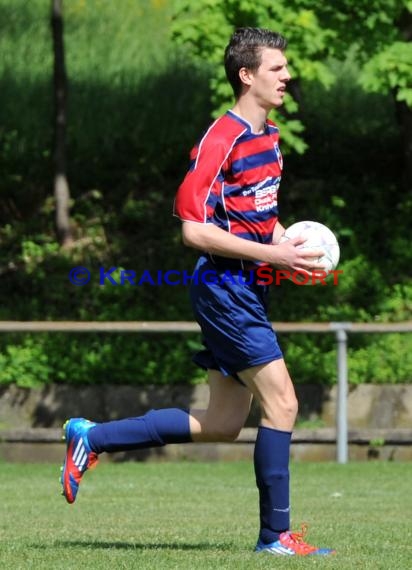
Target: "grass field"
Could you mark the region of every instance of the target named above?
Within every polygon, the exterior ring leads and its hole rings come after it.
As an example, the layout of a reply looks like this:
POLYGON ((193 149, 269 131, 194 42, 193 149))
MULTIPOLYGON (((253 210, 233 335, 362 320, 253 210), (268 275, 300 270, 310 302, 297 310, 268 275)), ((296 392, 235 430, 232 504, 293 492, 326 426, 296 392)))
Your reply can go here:
POLYGON ((257 531, 257 494, 251 463, 139 463, 105 464, 86 474, 76 505, 67 505, 59 494, 58 465, 0 464, 0 567, 6 569, 115 569, 128 568, 151 569, 251 569, 276 568, 387 569, 406 570, 412 567, 412 518, 411 465, 404 463, 361 463, 345 465, 304 463, 292 465, 292 492, 293 526, 297 531, 302 520, 308 523, 310 543, 337 548, 337 556, 323 559, 311 558, 287 559, 252 553, 257 531))

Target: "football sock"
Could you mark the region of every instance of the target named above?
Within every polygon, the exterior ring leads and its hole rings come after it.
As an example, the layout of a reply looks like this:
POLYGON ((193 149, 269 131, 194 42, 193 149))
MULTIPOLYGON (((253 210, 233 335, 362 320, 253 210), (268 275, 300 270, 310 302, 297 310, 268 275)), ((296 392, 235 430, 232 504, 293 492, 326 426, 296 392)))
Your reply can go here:
POLYGON ((168 443, 184 443, 192 441, 190 432, 189 417, 189 410, 172 409, 151 410, 143 416, 102 423, 98 423, 87 432, 87 436, 91 449, 97 453, 121 451, 163 446, 168 443))
POLYGON ((258 430, 254 453, 254 462, 256 481, 259 492, 260 516, 260 540, 266 544, 276 541, 281 533, 289 529, 290 523, 289 478, 289 461, 291 432, 282 431, 260 426, 258 430))

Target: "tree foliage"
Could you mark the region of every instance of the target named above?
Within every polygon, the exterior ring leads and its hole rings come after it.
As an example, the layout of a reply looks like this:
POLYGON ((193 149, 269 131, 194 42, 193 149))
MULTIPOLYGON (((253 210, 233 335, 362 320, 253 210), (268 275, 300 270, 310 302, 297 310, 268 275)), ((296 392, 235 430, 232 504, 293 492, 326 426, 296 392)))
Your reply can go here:
MULTIPOLYGON (((321 27, 312 2, 305 0, 282 0, 275 2, 271 0, 262 0, 258 2, 251 0, 200 0, 194 3, 189 0, 181 0, 177 2, 173 31, 174 37, 195 59, 208 62, 212 66, 211 89, 215 117, 225 111, 233 103, 233 93, 226 80, 223 65, 223 52, 229 38, 236 27, 249 26, 272 28, 287 37, 289 44, 287 55, 291 74, 296 78, 319 81, 324 85, 330 85, 332 77, 324 60, 332 32, 321 27)), ((299 153, 303 153, 307 146, 300 135, 303 129, 302 123, 295 115, 297 108, 296 102, 291 95, 287 94, 285 101, 284 117, 277 115, 277 122, 280 123, 285 149, 289 148, 299 153)))
POLYGON ((412 108, 412 2, 408 0, 375 0, 371 2, 367 0, 338 0, 332 4, 326 3, 319 3, 317 8, 320 20, 322 24, 334 30, 334 38, 329 52, 342 60, 349 46, 354 46, 356 50, 356 60, 362 65, 360 76, 361 84, 366 88, 374 92, 387 93, 393 93, 397 101, 404 101, 412 108))
MULTIPOLYGON (((394 93, 397 100, 406 102, 412 108, 412 2, 407 0, 337 0, 332 3, 309 0, 262 0, 258 2, 251 0, 199 0, 195 4, 189 0, 178 0, 174 26, 174 37, 195 57, 209 62, 213 67, 213 76, 211 82, 215 115, 222 113, 232 102, 231 88, 227 84, 222 67, 222 53, 229 37, 236 27, 253 26, 269 28, 280 32, 288 39, 289 45, 287 55, 294 80, 319 82, 325 86, 330 85, 333 79, 326 64, 328 56, 344 61, 350 46, 352 56, 359 65, 361 84, 370 91, 382 93, 394 93)), ((290 95, 285 101, 286 121, 278 114, 277 119, 282 128, 283 139, 289 148, 300 153, 306 149, 306 144, 300 135, 303 130, 302 122, 295 117, 298 107, 290 95)))

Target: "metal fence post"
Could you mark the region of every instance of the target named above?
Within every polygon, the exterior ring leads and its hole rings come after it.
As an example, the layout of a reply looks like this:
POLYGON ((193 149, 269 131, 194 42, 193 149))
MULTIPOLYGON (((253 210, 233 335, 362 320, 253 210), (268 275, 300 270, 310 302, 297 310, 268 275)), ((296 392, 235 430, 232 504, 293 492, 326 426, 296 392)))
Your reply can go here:
POLYGON ((345 465, 348 461, 348 430, 347 407, 348 385, 347 347, 347 331, 343 328, 336 328, 337 350, 337 374, 338 376, 336 422, 337 446, 337 462, 345 465))

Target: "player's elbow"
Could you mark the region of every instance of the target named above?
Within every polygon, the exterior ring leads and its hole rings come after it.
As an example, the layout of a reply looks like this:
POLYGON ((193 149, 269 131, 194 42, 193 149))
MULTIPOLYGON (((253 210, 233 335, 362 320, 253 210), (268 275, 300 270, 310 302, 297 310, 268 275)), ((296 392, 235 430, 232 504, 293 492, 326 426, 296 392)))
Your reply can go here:
POLYGON ((182 225, 182 240, 184 245, 190 247, 191 245, 191 231, 189 225, 189 224, 184 222, 182 225))
POLYGON ((184 222, 182 226, 182 240, 185 246, 197 249, 202 249, 202 244, 203 244, 201 232, 202 225, 200 224, 189 222, 184 222))

